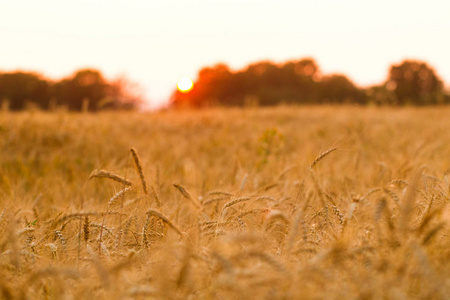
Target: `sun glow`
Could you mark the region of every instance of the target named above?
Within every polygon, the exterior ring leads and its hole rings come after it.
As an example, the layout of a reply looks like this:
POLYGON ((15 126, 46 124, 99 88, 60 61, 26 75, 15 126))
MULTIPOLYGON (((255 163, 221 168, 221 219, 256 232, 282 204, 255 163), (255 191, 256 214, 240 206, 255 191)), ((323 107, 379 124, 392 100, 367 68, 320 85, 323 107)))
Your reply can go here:
POLYGON ((186 93, 190 91, 193 87, 193 81, 188 77, 184 77, 180 79, 177 84, 178 90, 183 93, 186 93))

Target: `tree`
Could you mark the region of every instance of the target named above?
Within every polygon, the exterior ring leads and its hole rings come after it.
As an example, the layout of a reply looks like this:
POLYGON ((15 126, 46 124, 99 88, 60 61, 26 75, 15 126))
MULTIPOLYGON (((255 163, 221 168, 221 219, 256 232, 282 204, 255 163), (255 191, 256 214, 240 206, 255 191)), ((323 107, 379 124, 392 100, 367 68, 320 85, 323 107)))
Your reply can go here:
MULTIPOLYGON (((271 105, 276 104, 279 100, 279 90, 283 83, 283 79, 277 65, 269 61, 262 61, 250 65, 244 70, 238 73, 237 75, 243 87, 243 95, 240 97, 253 98, 261 105, 271 105)), ((243 104, 244 100, 243 98, 240 104, 243 104)))
POLYGON ((193 89, 187 93, 176 91, 172 94, 171 103, 177 106, 189 105, 190 106, 202 106, 214 104, 228 105, 236 105, 240 106, 249 104, 274 105, 281 103, 311 103, 315 101, 317 94, 317 82, 320 78, 319 69, 314 60, 308 58, 296 61, 291 61, 285 64, 276 64, 269 61, 263 61, 252 64, 243 70, 235 72, 230 71, 227 65, 221 64, 201 69, 198 75, 198 79, 195 83, 193 89))
POLYGON ((245 91, 245 95, 254 97, 258 99, 261 105, 273 105, 281 103, 311 103, 316 99, 317 89, 317 82, 320 77, 319 69, 316 63, 313 59, 308 58, 296 61, 290 61, 284 64, 275 64, 269 61, 259 62, 251 65, 245 70, 239 73, 245 91))
POLYGON ((98 71, 93 69, 84 69, 76 72, 71 78, 62 80, 55 84, 55 94, 58 104, 66 104, 70 110, 81 110, 83 107, 83 103, 88 103, 88 109, 94 111, 98 109, 100 102, 108 96, 108 85, 102 74, 98 71))
POLYGON ((137 107, 141 102, 142 95, 137 84, 131 82, 123 76, 109 82, 104 78, 100 71, 93 69, 84 69, 76 72, 69 78, 64 79, 54 84, 53 91, 54 96, 58 104, 67 106, 70 110, 74 110, 78 111, 83 109, 87 109, 91 111, 95 111, 103 109, 129 109, 137 107))
POLYGON ((198 107, 216 104, 235 104, 236 99, 240 93, 240 88, 235 76, 230 70, 228 66, 224 64, 218 64, 212 67, 207 67, 200 70, 198 74, 198 78, 194 85, 193 89, 186 93, 181 92, 177 90, 174 92, 171 98, 171 104, 178 106, 189 106, 198 107))
POLYGON ((424 105, 441 103, 443 98, 443 84, 436 74, 435 71, 424 62, 409 60, 405 60, 400 64, 391 66, 386 84, 386 88, 394 93, 397 104, 402 105, 407 104, 424 105))
POLYGON ((306 58, 301 60, 293 61, 289 62, 282 66, 282 70, 284 70, 284 79, 290 82, 289 86, 295 89, 295 94, 292 95, 294 103, 300 103, 304 104, 309 103, 316 103, 318 99, 318 95, 319 83, 321 79, 321 75, 319 67, 313 58, 306 58), (290 80, 287 78, 291 78, 290 80))
POLYGON ((27 103, 33 103, 42 108, 48 108, 49 101, 51 97, 50 84, 39 75, 33 73, 19 72, 12 73, 6 73, 0 74, 0 99, 9 99, 9 109, 16 110, 24 109, 27 103))
POLYGON ((131 81, 124 76, 120 76, 114 80, 109 83, 107 89, 107 97, 104 101, 104 103, 100 103, 100 107, 108 107, 123 109, 134 109, 142 103, 143 96, 143 92, 139 84, 131 81))
POLYGON ((331 103, 335 104, 352 103, 364 104, 366 101, 364 92, 356 87, 347 77, 343 75, 338 75, 336 74, 323 77, 319 84, 319 96, 318 103, 331 103))
POLYGON ((249 103, 263 105, 275 105, 281 103, 309 104, 326 103, 349 103, 366 104, 370 103, 396 105, 411 104, 424 105, 449 102, 450 97, 444 93, 442 81, 437 77, 433 69, 425 63, 416 61, 405 61, 398 65, 391 67, 388 80, 383 84, 369 88, 365 90, 361 89, 345 76, 340 74, 322 76, 318 66, 314 60, 309 58, 278 64, 268 61, 257 62, 240 71, 232 72, 226 65, 222 64, 200 70, 197 81, 194 85, 194 89, 186 94, 176 91, 171 100, 174 105, 186 104, 194 106, 203 106, 211 104, 234 105, 245 105, 249 103))

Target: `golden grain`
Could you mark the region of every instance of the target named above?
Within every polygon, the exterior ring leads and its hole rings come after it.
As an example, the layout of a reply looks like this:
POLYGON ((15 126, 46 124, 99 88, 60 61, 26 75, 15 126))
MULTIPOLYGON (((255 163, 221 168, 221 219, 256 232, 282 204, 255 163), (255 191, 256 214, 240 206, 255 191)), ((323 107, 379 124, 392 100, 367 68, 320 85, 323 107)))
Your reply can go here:
POLYGON ((125 178, 111 172, 104 170, 95 170, 93 171, 92 171, 89 177, 89 179, 96 178, 107 178, 125 185, 127 186, 131 186, 132 184, 131 182, 125 179, 125 178))
POLYGON ((230 207, 239 203, 240 203, 251 200, 253 198, 251 197, 241 197, 233 199, 232 200, 224 204, 223 209, 224 210, 230 207))
POLYGON ((165 223, 176 232, 180 235, 182 235, 182 231, 176 226, 174 222, 173 222, 168 218, 158 211, 153 209, 146 211, 147 216, 148 215, 151 216, 155 216, 162 220, 165 223))
POLYGON ((187 189, 182 186, 178 184, 173 184, 173 185, 185 198, 189 200, 191 204, 193 204, 196 208, 200 209, 201 207, 201 205, 195 200, 193 198, 187 190, 187 189))
POLYGON ((324 107, 274 108, 183 110, 145 113, 125 112, 104 112, 99 114, 45 113, 3 113, 0 119, 0 201, 0 279, 0 299, 121 299, 135 298, 180 299, 443 299, 449 294, 450 222, 448 167, 450 160, 450 134, 442 128, 450 128, 449 108, 425 108, 324 107), (283 151, 258 152, 263 141, 257 137, 274 127, 286 138, 282 148, 275 139, 269 146, 283 151), (316 156, 317 149, 340 141, 339 154, 328 160, 328 156, 337 150, 332 148, 316 156), (154 162, 155 182, 145 177, 144 161, 154 162), (127 174, 132 159, 140 184, 118 174, 127 174), (136 195, 121 205, 121 198, 131 192, 136 195), (91 172, 90 179, 106 178, 93 184, 85 181, 91 172), (117 174, 102 170, 91 171, 96 167, 117 170, 117 174), (192 204, 180 203, 180 195, 192 204), (147 149, 138 156, 136 149, 147 149))
POLYGON ((148 194, 148 189, 146 180, 144 174, 141 162, 140 163, 140 159, 135 148, 131 148, 130 151, 132 155, 133 159, 135 165, 141 180, 141 184, 144 192, 146 194, 148 194))
POLYGON ((338 148, 334 147, 322 153, 318 156, 315 159, 310 165, 310 169, 314 168, 315 164, 316 165, 323 159, 338 148))

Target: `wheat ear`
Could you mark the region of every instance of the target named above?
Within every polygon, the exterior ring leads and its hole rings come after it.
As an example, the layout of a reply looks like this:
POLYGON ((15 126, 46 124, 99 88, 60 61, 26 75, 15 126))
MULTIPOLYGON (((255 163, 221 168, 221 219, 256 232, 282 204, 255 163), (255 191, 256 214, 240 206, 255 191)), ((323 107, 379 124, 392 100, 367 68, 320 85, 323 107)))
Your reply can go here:
POLYGON ((115 181, 123 184, 127 186, 131 186, 132 185, 131 182, 120 176, 111 172, 104 170, 95 170, 90 174, 89 179, 89 180, 96 177, 99 178, 108 178, 115 181))
POLYGON ((228 202, 224 205, 223 210, 224 210, 232 206, 241 202, 247 201, 253 199, 250 197, 239 197, 241 198, 236 198, 228 202))
POLYGON ((334 147, 322 153, 317 157, 316 158, 310 165, 310 169, 311 169, 319 162, 331 153, 337 149, 338 148, 334 147))
POLYGON ((165 223, 180 235, 182 235, 182 233, 180 229, 168 218, 158 211, 153 209, 151 209, 146 212, 149 216, 155 216, 162 220, 165 223))
POLYGON ((133 162, 134 160, 135 165, 140 177, 143 190, 145 194, 148 194, 148 189, 143 170, 139 157, 135 148, 131 148, 130 150, 133 157, 133 162))
POLYGON ((181 194, 193 204, 196 208, 200 209, 201 207, 201 205, 195 200, 193 198, 187 190, 182 186, 178 184, 173 184, 173 186, 179 190, 181 194))

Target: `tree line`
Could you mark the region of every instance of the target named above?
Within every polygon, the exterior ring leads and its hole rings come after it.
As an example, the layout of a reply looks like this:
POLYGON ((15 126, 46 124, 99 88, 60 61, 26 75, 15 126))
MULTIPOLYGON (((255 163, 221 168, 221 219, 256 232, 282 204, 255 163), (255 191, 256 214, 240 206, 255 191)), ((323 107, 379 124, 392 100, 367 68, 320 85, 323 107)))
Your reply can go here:
POLYGON ((437 75, 433 68, 424 61, 406 60, 396 65, 391 66, 386 80, 381 84, 365 88, 358 87, 348 78, 342 74, 322 74, 315 60, 309 58, 278 64, 266 60, 252 64, 243 69, 233 72, 226 64, 219 64, 201 69, 193 89, 186 93, 177 90, 173 92, 170 103, 174 106, 191 106, 198 107, 214 105, 234 106, 290 104, 357 104, 364 105, 368 104, 385 105, 425 105, 450 104, 450 95, 445 92, 443 82, 437 75))
POLYGON ((0 73, 0 101, 3 107, 12 110, 20 110, 30 108, 37 108, 45 110, 51 110, 62 108, 74 111, 96 111, 102 109, 128 109, 135 108, 140 102, 140 98, 128 80, 121 78, 111 81, 106 80, 99 70, 92 69, 83 69, 77 71, 69 77, 56 81, 51 81, 36 73, 24 72, 18 72, 0 73))
MULTIPOLYGON (((242 70, 232 71, 225 63, 201 69, 193 89, 186 93, 176 90, 172 95, 169 103, 173 106, 186 106, 201 107, 214 105, 235 106, 290 104, 331 104, 424 105, 450 104, 450 96, 444 89, 444 84, 432 67, 423 61, 406 60, 390 67, 386 80, 379 85, 363 88, 357 86, 343 74, 323 74, 314 59, 307 58, 280 64, 264 61, 251 64, 242 70)), ((106 80, 99 70, 91 69, 83 69, 75 72, 70 76, 57 81, 51 81, 38 74, 26 72, 18 72, 0 73, 0 101, 4 109, 19 110, 35 107, 46 110, 61 108, 76 111, 97 111, 103 109, 130 109, 138 107, 141 102, 140 94, 126 79, 122 78, 111 81, 106 80)))

